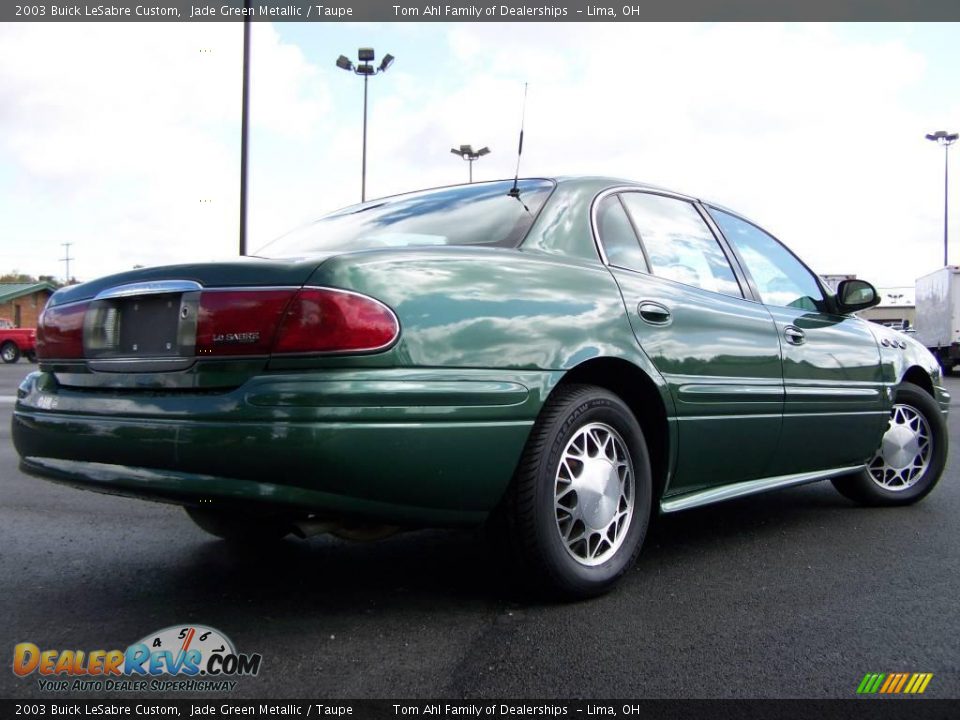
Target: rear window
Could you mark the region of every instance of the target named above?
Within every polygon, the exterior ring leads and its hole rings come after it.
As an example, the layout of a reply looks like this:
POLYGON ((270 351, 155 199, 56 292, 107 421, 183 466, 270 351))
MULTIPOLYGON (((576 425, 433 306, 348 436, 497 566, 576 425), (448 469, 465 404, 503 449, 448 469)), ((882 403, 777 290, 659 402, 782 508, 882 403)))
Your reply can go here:
POLYGON ((441 245, 485 245, 515 247, 522 240, 555 185, 549 180, 532 179, 519 181, 519 198, 507 195, 513 185, 512 181, 475 184, 419 192, 377 200, 340 210, 274 240, 255 254, 264 257, 293 257, 333 251, 441 245))

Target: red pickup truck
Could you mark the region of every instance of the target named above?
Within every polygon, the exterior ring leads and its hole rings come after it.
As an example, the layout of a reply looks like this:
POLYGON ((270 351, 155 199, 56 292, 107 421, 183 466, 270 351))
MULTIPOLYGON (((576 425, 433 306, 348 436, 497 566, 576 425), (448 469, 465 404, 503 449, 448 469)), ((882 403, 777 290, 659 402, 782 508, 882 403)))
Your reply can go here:
POLYGON ((15 363, 22 356, 28 358, 31 362, 35 361, 36 328, 15 328, 8 319, 0 318, 0 358, 5 363, 15 363))

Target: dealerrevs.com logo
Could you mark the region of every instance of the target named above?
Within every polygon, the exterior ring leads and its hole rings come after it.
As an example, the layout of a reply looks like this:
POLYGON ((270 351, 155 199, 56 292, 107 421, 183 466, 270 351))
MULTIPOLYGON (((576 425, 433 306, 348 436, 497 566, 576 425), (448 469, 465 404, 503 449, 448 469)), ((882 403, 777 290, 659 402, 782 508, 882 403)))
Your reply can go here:
POLYGON ((30 642, 19 643, 14 648, 13 673, 24 678, 37 674, 39 689, 45 691, 229 691, 235 688, 238 677, 258 675, 262 660, 261 654, 238 653, 231 639, 216 629, 199 625, 170 626, 147 636, 123 650, 105 650, 43 649, 30 642))

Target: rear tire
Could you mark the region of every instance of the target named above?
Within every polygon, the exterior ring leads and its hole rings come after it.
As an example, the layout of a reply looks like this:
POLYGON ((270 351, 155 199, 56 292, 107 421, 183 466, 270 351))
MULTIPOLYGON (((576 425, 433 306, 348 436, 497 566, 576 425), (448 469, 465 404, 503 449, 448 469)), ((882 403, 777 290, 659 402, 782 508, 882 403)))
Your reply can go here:
POLYGON ((32 351, 27 351, 24 355, 29 362, 34 364, 38 362, 36 352, 31 350, 32 351))
POLYGON ((19 359, 21 355, 19 347, 13 341, 6 341, 0 348, 0 358, 4 363, 9 364, 16 363, 19 359))
POLYGON ((184 508, 187 514, 196 525, 209 534, 232 543, 243 544, 267 543, 280 540, 292 531, 292 524, 288 519, 274 515, 260 515, 235 511, 218 510, 188 506, 184 508))
POLYGON ((519 563, 526 579, 534 583, 536 589, 571 598, 592 597, 608 591, 635 562, 647 530, 651 506, 652 486, 649 456, 643 433, 634 415, 619 397, 600 387, 588 385, 570 385, 556 389, 533 427, 516 474, 501 508, 509 540, 510 560, 519 563))
POLYGON ((853 474, 833 479, 832 483, 842 495, 861 504, 873 506, 901 506, 918 502, 933 490, 940 478, 946 463, 948 440, 946 425, 938 404, 930 395, 918 386, 904 382, 896 388, 889 426, 874 457, 868 461, 866 469, 853 474))

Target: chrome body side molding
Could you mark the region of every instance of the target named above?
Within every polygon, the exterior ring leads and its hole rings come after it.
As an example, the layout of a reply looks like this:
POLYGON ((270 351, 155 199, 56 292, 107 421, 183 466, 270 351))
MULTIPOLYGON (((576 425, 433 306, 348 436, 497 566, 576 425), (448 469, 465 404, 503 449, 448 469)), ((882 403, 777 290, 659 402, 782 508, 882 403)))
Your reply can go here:
POLYGON ((863 469, 863 464, 853 466, 752 480, 694 492, 662 500, 660 504, 661 513, 670 513, 772 490, 823 480, 863 469))

